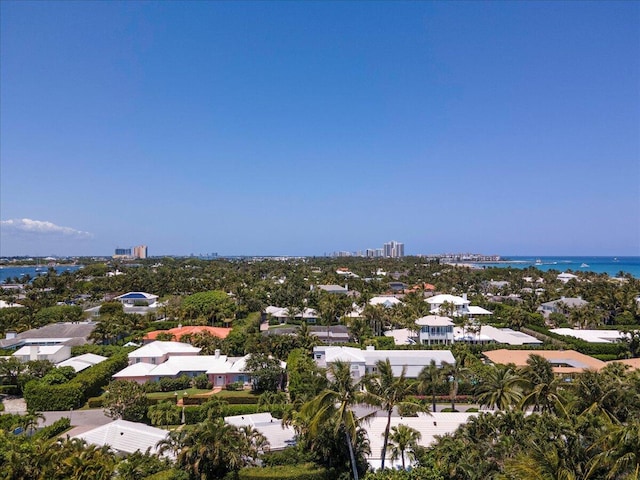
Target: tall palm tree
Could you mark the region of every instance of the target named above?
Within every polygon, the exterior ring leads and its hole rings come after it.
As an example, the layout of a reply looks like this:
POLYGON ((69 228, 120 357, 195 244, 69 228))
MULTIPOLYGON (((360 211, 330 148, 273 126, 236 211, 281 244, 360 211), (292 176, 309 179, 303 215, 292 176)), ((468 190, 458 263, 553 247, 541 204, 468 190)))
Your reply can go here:
POLYGON ((422 393, 431 392, 432 398, 432 411, 436 412, 436 393, 438 385, 442 382, 442 370, 437 366, 436 362, 433 358, 429 365, 424 367, 420 372, 418 376, 418 391, 422 393))
POLYGON ((476 391, 478 400, 481 405, 485 405, 490 408, 508 409, 519 402, 522 397, 522 386, 523 380, 510 366, 497 364, 486 370, 483 375, 476 391))
POLYGON ((596 456, 596 464, 605 466, 609 472, 607 479, 620 478, 620 475, 628 474, 630 478, 636 478, 640 477, 640 423, 638 419, 625 423, 621 423, 614 420, 609 420, 609 424, 607 428, 607 433, 600 439, 599 443, 602 448, 602 452, 596 456))
POLYGON ((465 367, 461 359, 456 359, 456 363, 450 364, 447 362, 442 362, 442 375, 449 381, 449 390, 451 405, 451 409, 455 412, 455 402, 457 395, 460 381, 468 375, 469 369, 465 367))
POLYGON ((161 451, 172 449, 178 452, 176 462, 190 474, 198 478, 220 478, 230 471, 237 470, 247 464, 246 447, 237 428, 224 422, 223 418, 218 418, 211 420, 207 420, 195 426, 186 427, 178 434, 173 434, 170 441, 159 443, 161 451))
POLYGON ((343 431, 349 452, 354 478, 359 480, 356 459, 354 453, 353 446, 357 438, 358 427, 363 419, 358 419, 353 410, 354 406, 364 401, 364 394, 356 384, 351 375, 351 366, 349 362, 337 361, 330 364, 327 370, 331 380, 329 386, 316 397, 302 406, 301 415, 309 419, 308 429, 311 435, 317 434, 323 425, 330 424, 334 425, 334 433, 337 434, 343 431))
POLYGON ((533 405, 533 411, 551 412, 561 413, 566 417, 567 413, 564 407, 566 401, 560 390, 562 381, 554 375, 550 362, 543 357, 535 354, 529 357, 527 364, 521 371, 524 383, 527 389, 520 403, 521 408, 525 409, 533 405))
POLYGON ((406 366, 403 368, 399 377, 394 377, 393 371, 389 359, 384 360, 380 360, 376 363, 377 373, 366 377, 363 381, 366 389, 366 399, 367 403, 380 407, 387 415, 387 422, 383 436, 384 438, 381 456, 381 468, 384 469, 388 442, 389 438, 392 414, 395 408, 406 408, 416 410, 421 408, 420 404, 409 399, 415 392, 414 384, 409 382, 406 377, 406 366))
POLYGON ((392 432, 389 438, 391 442, 392 460, 395 460, 401 458, 403 470, 406 470, 405 457, 405 453, 408 453, 409 458, 412 460, 413 452, 419 441, 422 437, 420 432, 404 424, 402 424, 393 427, 392 432))

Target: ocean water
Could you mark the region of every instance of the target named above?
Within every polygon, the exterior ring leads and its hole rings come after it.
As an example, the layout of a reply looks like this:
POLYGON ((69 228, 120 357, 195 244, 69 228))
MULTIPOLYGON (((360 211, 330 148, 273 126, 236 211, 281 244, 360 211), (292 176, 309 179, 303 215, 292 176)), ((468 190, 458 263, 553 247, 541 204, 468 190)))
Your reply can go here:
POLYGON ((585 271, 600 273, 606 273, 610 276, 615 277, 620 272, 628 273, 637 278, 640 278, 640 257, 636 256, 631 257, 593 256, 576 257, 572 256, 515 256, 511 257, 503 257, 503 261, 496 263, 476 263, 477 266, 482 267, 486 266, 499 267, 526 268, 533 266, 543 271, 553 270, 557 270, 561 272, 570 270, 574 272, 585 271), (539 259, 540 263, 536 263, 539 259))
MULTIPOLYGON (((49 267, 45 266, 35 267, 36 266, 14 267, 2 266, 0 269, 0 283, 4 283, 7 278, 12 279, 15 277, 20 277, 27 274, 33 278, 39 275, 46 274, 49 267), (36 271, 37 268, 42 271, 36 271)), ((60 274, 66 271, 74 272, 83 267, 76 265, 63 265, 54 267, 57 273, 60 274)))

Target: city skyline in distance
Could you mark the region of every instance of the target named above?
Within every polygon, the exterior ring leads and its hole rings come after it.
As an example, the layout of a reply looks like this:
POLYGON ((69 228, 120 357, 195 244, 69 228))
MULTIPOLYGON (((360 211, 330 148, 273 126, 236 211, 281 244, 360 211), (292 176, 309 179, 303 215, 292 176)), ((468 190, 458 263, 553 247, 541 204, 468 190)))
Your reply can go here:
POLYGON ((515 3, 165 3, 0 2, 0 138, 0 255, 111 255, 115 247, 144 240, 157 256, 216 251, 223 255, 319 255, 340 250, 355 251, 399 237, 407 245, 405 255, 450 252, 481 252, 505 255, 640 255, 640 90, 639 4, 635 2, 515 3))

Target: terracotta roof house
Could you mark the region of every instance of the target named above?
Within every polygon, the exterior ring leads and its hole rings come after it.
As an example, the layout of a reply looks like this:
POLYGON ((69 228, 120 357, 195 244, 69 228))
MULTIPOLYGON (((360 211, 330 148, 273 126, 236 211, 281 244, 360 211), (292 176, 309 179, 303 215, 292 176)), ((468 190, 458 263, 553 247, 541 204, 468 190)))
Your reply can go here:
POLYGON ((158 335, 165 334, 169 334, 173 335, 174 340, 179 341, 181 340, 182 336, 195 334, 208 333, 216 337, 223 339, 227 337, 231 331, 230 328, 203 326, 180 326, 167 330, 158 330, 147 333, 143 339, 145 344, 157 339, 158 335))
POLYGON ((634 371, 640 369, 640 358, 631 358, 629 359, 616 360, 612 361, 606 363, 609 364, 617 362, 620 363, 629 367, 628 371, 634 371))
POLYGON ((580 374, 587 370, 599 370, 605 366, 605 362, 573 350, 515 350, 499 349, 501 350, 487 351, 482 354, 492 362, 498 364, 508 364, 512 363, 519 367, 527 366, 527 361, 531 355, 539 355, 546 359, 552 364, 554 373, 560 375, 567 375, 580 374))

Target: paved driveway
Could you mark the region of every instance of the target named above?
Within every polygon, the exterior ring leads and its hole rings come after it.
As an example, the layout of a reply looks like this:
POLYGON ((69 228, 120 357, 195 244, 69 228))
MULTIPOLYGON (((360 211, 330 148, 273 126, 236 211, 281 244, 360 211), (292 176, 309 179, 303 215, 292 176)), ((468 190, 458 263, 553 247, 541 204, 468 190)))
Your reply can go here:
POLYGON ((44 422, 40 422, 40 426, 47 426, 64 417, 71 419, 72 426, 89 426, 93 427, 103 425, 114 420, 105 415, 103 409, 92 409, 90 410, 55 411, 42 412, 45 418, 44 422))

